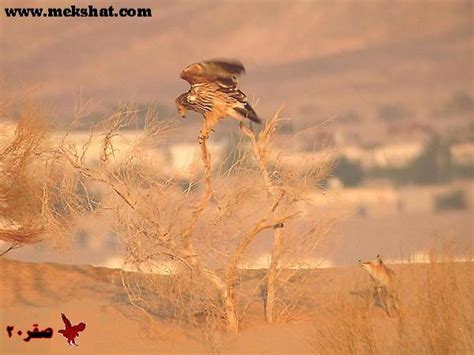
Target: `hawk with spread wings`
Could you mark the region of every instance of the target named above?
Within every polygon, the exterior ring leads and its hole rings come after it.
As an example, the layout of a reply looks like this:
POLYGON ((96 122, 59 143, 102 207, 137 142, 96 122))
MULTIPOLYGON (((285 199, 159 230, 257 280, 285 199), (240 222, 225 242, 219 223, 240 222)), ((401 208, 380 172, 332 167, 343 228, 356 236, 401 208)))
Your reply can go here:
POLYGON ((69 346, 70 345, 74 345, 78 346, 75 342, 75 338, 79 336, 79 332, 83 332, 86 328, 86 324, 82 322, 78 324, 73 326, 68 318, 62 313, 61 312, 61 317, 65 325, 65 329, 58 330, 58 332, 62 334, 68 341, 69 346))
POLYGON ((182 94, 176 98, 176 105, 181 116, 185 118, 187 110, 195 111, 203 115, 205 122, 199 138, 201 142, 207 138, 209 133, 217 122, 226 117, 231 117, 241 121, 248 119, 254 122, 258 123, 262 122, 254 110, 247 101, 246 96, 238 87, 238 76, 245 73, 245 68, 239 61, 227 60, 209 60, 192 64, 188 66, 181 72, 180 77, 188 82, 191 86, 188 92, 182 94))

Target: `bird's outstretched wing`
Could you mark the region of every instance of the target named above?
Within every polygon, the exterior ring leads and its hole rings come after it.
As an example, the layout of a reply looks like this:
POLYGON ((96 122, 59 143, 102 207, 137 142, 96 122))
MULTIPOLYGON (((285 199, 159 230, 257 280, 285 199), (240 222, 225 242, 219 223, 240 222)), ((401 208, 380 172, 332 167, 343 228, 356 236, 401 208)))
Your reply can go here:
POLYGON ((71 327, 71 323, 70 322, 63 313, 61 313, 61 317, 65 325, 66 329, 70 327, 71 327))
POLYGON ((235 88, 238 82, 237 77, 245 72, 245 68, 239 61, 233 60, 221 60, 217 59, 215 60, 209 60, 196 63, 189 65, 181 72, 180 77, 181 78, 187 81, 192 85, 203 83, 208 83, 217 82, 221 87, 235 88))
POLYGON ((86 326, 86 324, 82 322, 77 325, 73 326, 73 329, 78 332, 83 331, 85 330, 86 326))

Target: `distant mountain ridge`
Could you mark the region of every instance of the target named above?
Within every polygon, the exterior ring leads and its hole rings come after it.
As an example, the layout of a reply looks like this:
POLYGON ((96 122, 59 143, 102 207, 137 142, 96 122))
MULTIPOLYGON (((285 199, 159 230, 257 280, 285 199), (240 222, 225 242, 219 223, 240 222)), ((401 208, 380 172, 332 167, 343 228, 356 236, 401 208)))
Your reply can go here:
MULTIPOLYGON (((365 116, 372 115, 376 106, 388 102, 401 102, 421 110, 430 109, 440 100, 459 90, 471 93, 473 49, 472 12, 474 3, 467 1, 433 2, 429 1, 313 2, 302 1, 236 2, 229 1, 175 2, 159 2, 141 1, 140 6, 153 8, 154 17, 146 19, 8 19, 2 22, 0 36, 0 75, 9 94, 25 86, 35 88, 39 95, 58 108, 61 119, 66 120, 71 114, 76 94, 82 89, 85 96, 99 102, 99 109, 106 110, 120 102, 156 102, 173 110, 174 96, 187 89, 187 84, 178 78, 180 70, 187 64, 205 58, 222 57, 239 58, 249 70, 242 84, 250 98, 260 98, 257 108, 265 118, 271 115, 281 103, 286 102, 285 112, 307 125, 316 119, 326 119, 350 110, 356 110, 365 116)), ((22 1, 4 1, 5 6, 21 6, 22 1)), ((47 6, 68 6, 66 1, 55 1, 47 6)), ((127 6, 137 6, 137 2, 129 1, 127 6)))

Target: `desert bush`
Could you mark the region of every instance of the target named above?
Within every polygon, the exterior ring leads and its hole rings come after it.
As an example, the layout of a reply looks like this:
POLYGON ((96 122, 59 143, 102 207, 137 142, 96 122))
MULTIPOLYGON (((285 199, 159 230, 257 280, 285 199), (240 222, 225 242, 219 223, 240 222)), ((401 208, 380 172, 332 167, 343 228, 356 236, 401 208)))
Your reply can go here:
MULTIPOLYGON (((297 319, 304 298, 309 296, 303 287, 306 278, 295 277, 298 264, 316 257, 320 246, 332 224, 332 218, 320 216, 315 221, 309 195, 315 192, 315 182, 324 179, 330 170, 330 158, 294 171, 284 168, 277 159, 267 163, 273 149, 271 142, 279 127, 278 115, 268 121, 258 134, 241 124, 241 135, 230 163, 213 168, 206 138, 200 145, 203 173, 188 180, 188 188, 184 188, 181 178, 163 172, 163 167, 150 158, 150 152, 160 147, 175 131, 175 123, 157 119, 156 108, 150 108, 144 117, 135 107, 124 106, 117 112, 94 125, 85 143, 75 143, 67 131, 57 143, 50 140, 44 118, 36 118, 37 109, 23 114, 16 131, 0 151, 2 175, 0 179, 2 202, 1 216, 19 226, 14 235, 0 234, 2 239, 22 244, 36 242, 53 233, 69 235, 76 218, 86 213, 113 216, 115 230, 124 248, 124 269, 135 271, 122 273, 122 281, 131 304, 150 322, 157 318, 194 326, 202 330, 209 348, 216 350, 219 330, 237 332, 251 301, 242 287, 248 275, 241 272, 253 244, 258 240, 269 239, 270 268, 259 276, 254 291, 265 290, 261 296, 268 322, 297 319), (123 129, 134 125, 136 119, 144 124, 143 132, 133 140, 120 140, 120 155, 117 146, 123 129), (100 141, 98 156, 92 157, 91 144, 100 141)), ((72 123, 79 127, 82 109, 72 123)))
MULTIPOLYGON (((164 175, 161 166, 146 158, 146 152, 161 146, 174 131, 174 123, 156 119, 156 110, 148 110, 142 135, 122 148, 121 156, 115 156, 115 141, 123 127, 128 127, 137 117, 135 108, 126 107, 93 127, 90 134, 90 140, 100 137, 102 146, 97 166, 86 165, 87 146, 80 149, 65 138, 60 147, 61 153, 81 179, 87 180, 89 184, 103 184, 100 206, 95 212, 105 211, 114 213, 115 229, 125 247, 124 267, 137 272, 122 274, 122 280, 132 304, 150 320, 156 317, 169 319, 178 323, 194 324, 205 331, 210 347, 215 349, 218 330, 237 331, 250 302, 241 288, 244 276, 240 270, 252 244, 258 239, 273 238, 269 271, 259 276, 258 285, 266 285, 263 296, 268 321, 291 319, 298 313, 299 298, 284 299, 289 287, 295 291, 305 280, 295 279, 290 283, 291 273, 281 272, 301 259, 314 257, 331 224, 323 215, 315 222, 309 212, 311 205, 308 194, 315 191, 314 182, 325 177, 330 169, 329 160, 324 160, 318 165, 312 164, 296 172, 280 167, 277 161, 269 165, 267 161, 272 149, 270 143, 278 128, 279 120, 275 115, 258 134, 241 125, 242 135, 228 161, 214 170, 206 139, 200 144, 203 173, 188 181, 189 188, 184 188, 181 179, 164 175), (166 278, 155 274, 162 271, 165 264, 169 269, 166 278)), ((303 291, 298 291, 303 298, 303 291)))
POLYGON ((16 128, 5 134, 0 142, 0 239, 11 243, 10 247, 3 253, 23 245, 36 243, 47 238, 59 242, 67 237, 76 217, 90 209, 91 205, 82 181, 73 170, 67 168, 63 159, 50 139, 51 128, 47 111, 38 103, 30 99, 24 99, 15 104, 11 104, 4 114, 7 120, 16 123, 16 128))
POLYGON ((439 254, 431 253, 429 264, 412 264, 400 265, 397 269, 400 309, 396 316, 390 317, 377 307, 370 309, 368 305, 371 284, 366 284, 367 288, 359 284, 353 285, 352 291, 338 290, 328 305, 322 305, 314 320, 314 331, 308 340, 317 354, 349 353, 354 354, 401 354, 462 354, 471 353, 474 349, 474 329, 471 320, 474 315, 474 306, 471 300, 470 291, 474 285, 472 262, 455 262, 453 257, 448 254, 439 254))
POLYGON ((315 332, 311 334, 311 338, 309 342, 317 354, 376 354, 380 352, 375 338, 374 321, 369 312, 366 303, 363 299, 358 299, 354 300, 350 299, 344 294, 338 294, 331 303, 331 307, 316 317, 316 321, 315 332))
POLYGON ((471 263, 455 263, 451 257, 438 257, 432 253, 430 263, 426 265, 417 265, 419 270, 414 270, 407 276, 402 287, 404 287, 405 299, 402 303, 398 331, 399 346, 406 352, 417 353, 445 354, 450 353, 471 353, 474 348, 474 328, 471 321, 474 310, 469 295, 470 290, 474 286, 472 276, 471 263), (408 288, 412 289, 415 284, 415 293, 408 288))

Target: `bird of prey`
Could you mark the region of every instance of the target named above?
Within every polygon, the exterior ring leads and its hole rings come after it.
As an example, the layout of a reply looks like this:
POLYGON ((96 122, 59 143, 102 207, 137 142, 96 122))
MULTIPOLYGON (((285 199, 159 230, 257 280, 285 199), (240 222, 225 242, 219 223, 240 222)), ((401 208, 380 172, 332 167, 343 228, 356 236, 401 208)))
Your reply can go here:
POLYGON ((187 110, 195 111, 203 115, 205 122, 199 138, 200 144, 207 138, 209 133, 217 122, 226 117, 231 117, 241 121, 248 119, 254 122, 258 123, 262 122, 254 110, 247 101, 246 96, 238 87, 238 76, 245 73, 245 68, 239 61, 231 60, 209 60, 192 64, 188 66, 181 72, 180 77, 188 82, 191 86, 188 92, 182 94, 176 98, 176 104, 178 111, 182 117, 185 117, 187 110))
POLYGON ((65 329, 62 329, 57 332, 61 333, 68 341, 68 344, 72 346, 73 345, 79 346, 75 343, 75 338, 79 336, 79 332, 81 332, 85 330, 86 326, 86 324, 82 322, 76 325, 72 326, 71 322, 68 319, 63 313, 61 313, 61 317, 65 325, 65 329))

